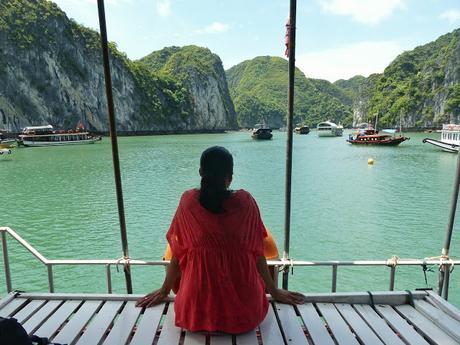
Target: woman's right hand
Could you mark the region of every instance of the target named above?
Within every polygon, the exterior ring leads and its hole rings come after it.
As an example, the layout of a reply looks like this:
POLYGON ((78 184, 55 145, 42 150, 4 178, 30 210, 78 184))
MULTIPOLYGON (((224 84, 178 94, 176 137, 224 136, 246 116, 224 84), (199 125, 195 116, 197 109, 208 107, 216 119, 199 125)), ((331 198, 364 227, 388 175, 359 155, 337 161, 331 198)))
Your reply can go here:
POLYGON ((167 291, 163 288, 154 291, 148 294, 137 301, 136 306, 137 307, 145 307, 147 308, 152 307, 161 303, 165 302, 169 294, 169 291, 167 291))
POLYGON ((289 304, 293 305, 302 304, 305 302, 305 297, 303 294, 296 292, 292 292, 287 290, 276 288, 271 294, 271 295, 275 301, 282 303, 289 304))

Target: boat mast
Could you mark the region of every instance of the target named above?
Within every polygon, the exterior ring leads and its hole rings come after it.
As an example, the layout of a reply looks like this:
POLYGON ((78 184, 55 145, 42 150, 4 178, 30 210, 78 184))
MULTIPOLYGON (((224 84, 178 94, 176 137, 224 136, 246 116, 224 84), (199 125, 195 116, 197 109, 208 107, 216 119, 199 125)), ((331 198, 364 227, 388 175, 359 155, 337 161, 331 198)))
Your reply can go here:
MULTIPOLYGON (((288 76, 289 74, 288 97, 287 135, 286 175, 285 190, 285 231, 284 242, 283 259, 288 261, 289 257, 290 235, 291 199, 292 164, 293 129, 294 96, 295 59, 295 39, 296 17, 296 0, 290 0, 290 12, 288 33, 289 37, 288 45, 289 61, 288 76)), ((288 270, 284 270, 283 275, 283 281, 282 285, 284 289, 288 289, 288 278, 289 274, 288 270)))
MULTIPOLYGON (((112 84, 110 70, 106 23, 105 17, 104 0, 97 0, 98 8, 99 20, 103 60, 105 81, 107 102, 108 107, 109 127, 112 149, 112 153, 117 200, 121 236, 123 256, 123 260, 129 260, 128 242, 127 237, 123 198, 121 177, 119 160, 115 114, 112 90, 112 84)), ((126 283, 127 293, 132 294, 132 285, 131 274, 129 269, 129 265, 124 265, 124 270, 126 283)))

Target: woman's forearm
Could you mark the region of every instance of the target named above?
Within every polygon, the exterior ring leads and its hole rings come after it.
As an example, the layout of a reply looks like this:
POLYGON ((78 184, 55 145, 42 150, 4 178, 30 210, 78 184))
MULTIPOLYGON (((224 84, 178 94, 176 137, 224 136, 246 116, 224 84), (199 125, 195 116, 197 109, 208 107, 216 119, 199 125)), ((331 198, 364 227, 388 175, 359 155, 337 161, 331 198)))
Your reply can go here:
POLYGON ((165 279, 161 289, 168 294, 173 287, 176 281, 180 276, 181 272, 180 271, 179 262, 177 258, 173 256, 170 261, 169 265, 167 267, 167 271, 165 279))
POLYGON ((257 261, 256 264, 257 269, 259 273, 265 284, 266 289, 268 293, 273 294, 277 289, 271 276, 269 270, 266 260, 265 256, 260 256, 257 261))

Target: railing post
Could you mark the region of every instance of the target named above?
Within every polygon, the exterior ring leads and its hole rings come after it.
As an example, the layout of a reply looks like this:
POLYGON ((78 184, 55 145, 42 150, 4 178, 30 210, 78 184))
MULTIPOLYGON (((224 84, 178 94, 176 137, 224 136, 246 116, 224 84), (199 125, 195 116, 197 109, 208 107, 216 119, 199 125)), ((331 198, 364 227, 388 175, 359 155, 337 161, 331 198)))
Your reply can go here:
POLYGON ((333 266, 332 264, 332 283, 331 292, 335 293, 337 289, 337 271, 338 267, 335 263, 333 266))
POLYGON ((5 274, 5 278, 7 290, 8 293, 12 291, 11 277, 9 261, 7 246, 5 230, 1 232, 2 242, 3 258, 5 274))
POLYGON ((53 271, 52 266, 51 264, 47 264, 48 277, 49 291, 50 293, 54 293, 54 286, 53 271))
POLYGON ((395 278, 396 266, 390 266, 390 278, 389 291, 394 291, 395 278))
POLYGON ((106 266, 106 270, 107 288, 107 292, 110 294, 112 294, 112 288, 111 273, 111 269, 110 264, 107 264, 106 266))

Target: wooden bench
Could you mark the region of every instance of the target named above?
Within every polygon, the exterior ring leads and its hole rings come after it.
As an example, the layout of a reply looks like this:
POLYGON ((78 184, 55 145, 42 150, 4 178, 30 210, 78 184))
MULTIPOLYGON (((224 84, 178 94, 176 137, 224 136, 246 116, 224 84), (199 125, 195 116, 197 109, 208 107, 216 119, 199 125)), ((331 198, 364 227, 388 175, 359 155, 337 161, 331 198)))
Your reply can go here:
POLYGON ((135 302, 141 295, 48 294, 12 293, 0 300, 0 317, 15 317, 29 333, 48 338, 55 343, 85 345, 93 344, 116 345, 167 345, 186 344, 234 345, 331 344, 393 344, 397 345, 412 344, 460 344, 460 311, 432 292, 415 291, 411 293, 403 292, 347 293, 323 294, 306 294, 306 304, 295 307, 277 303, 272 301, 267 316, 257 329, 242 335, 212 335, 193 333, 177 328, 174 324, 174 300, 152 308, 145 309, 135 308, 135 302))

